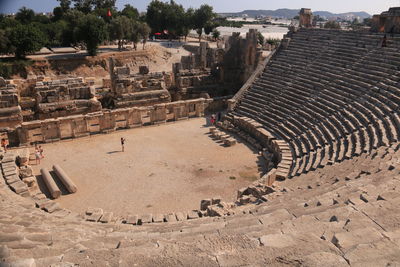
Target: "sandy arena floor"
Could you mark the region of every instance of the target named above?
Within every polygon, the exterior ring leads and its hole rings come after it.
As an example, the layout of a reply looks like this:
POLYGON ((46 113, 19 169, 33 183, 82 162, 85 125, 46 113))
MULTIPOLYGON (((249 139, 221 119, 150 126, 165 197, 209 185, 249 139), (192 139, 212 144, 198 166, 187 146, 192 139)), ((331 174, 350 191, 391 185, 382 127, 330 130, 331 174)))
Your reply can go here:
MULTIPOLYGON (((166 213, 174 211, 184 211, 199 208, 200 199, 220 196, 227 201, 235 200, 236 190, 247 185, 259 177, 258 155, 241 143, 231 147, 224 147, 208 136, 209 128, 204 126, 205 118, 200 118, 163 125, 139 128, 120 131, 104 135, 96 135, 85 138, 42 145, 45 157, 38 167, 32 162, 36 176, 40 174, 40 168, 45 167, 51 170, 53 164, 59 164, 78 186, 78 192, 74 194, 69 194, 64 191, 62 196, 57 200, 63 207, 78 212, 83 212, 89 207, 97 207, 102 208, 106 211, 112 211, 117 215, 153 213, 166 213), (126 138, 125 152, 121 152, 120 137, 126 138)), ((38 176, 39 185, 42 177, 38 176)))

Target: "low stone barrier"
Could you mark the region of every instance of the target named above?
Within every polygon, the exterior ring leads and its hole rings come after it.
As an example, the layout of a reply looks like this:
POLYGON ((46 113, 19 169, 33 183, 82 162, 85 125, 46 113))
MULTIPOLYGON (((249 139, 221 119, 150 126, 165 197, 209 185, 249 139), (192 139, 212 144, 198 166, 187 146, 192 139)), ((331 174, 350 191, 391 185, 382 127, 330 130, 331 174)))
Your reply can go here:
POLYGON ((211 101, 203 98, 190 100, 173 102, 146 107, 125 108, 112 110, 104 110, 84 115, 77 115, 39 121, 24 122, 17 129, 17 134, 19 141, 19 145, 29 145, 35 143, 41 143, 58 141, 63 139, 76 138, 101 133, 106 133, 121 129, 139 127, 150 124, 157 124, 164 123, 168 121, 175 121, 192 117, 200 117, 204 115, 205 106, 211 101))

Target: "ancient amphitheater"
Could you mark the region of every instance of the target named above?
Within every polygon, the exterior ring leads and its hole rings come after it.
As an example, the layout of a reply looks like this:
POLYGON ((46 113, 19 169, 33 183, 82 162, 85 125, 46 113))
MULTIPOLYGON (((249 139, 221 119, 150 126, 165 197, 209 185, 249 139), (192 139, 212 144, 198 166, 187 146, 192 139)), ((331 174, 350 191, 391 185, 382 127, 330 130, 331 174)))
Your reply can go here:
MULTIPOLYGON (((1 266, 288 266, 400 266, 400 57, 400 37, 396 34, 385 36, 396 8, 374 18, 376 32, 330 30, 311 28, 292 28, 276 50, 259 62, 254 48, 255 32, 250 32, 245 40, 234 35, 230 41, 240 45, 237 50, 224 53, 201 44, 198 55, 183 58, 181 63, 176 64, 172 75, 160 74, 131 75, 127 67, 114 67, 111 59, 109 86, 112 94, 98 100, 90 82, 79 79, 49 82, 35 80, 31 88, 38 93, 35 100, 15 94, 17 86, 8 81, 3 83, 1 120, 3 137, 18 146, 2 154, 0 188, 0 248, 1 266), (61 199, 78 195, 80 190, 76 172, 56 155, 84 139, 73 139, 89 135, 91 142, 120 132, 114 130, 146 126, 157 125, 122 131, 150 137, 160 131, 179 135, 181 142, 176 146, 189 146, 194 158, 199 154, 190 145, 201 146, 207 151, 214 143, 220 164, 238 164, 253 157, 261 169, 260 179, 241 187, 233 196, 234 201, 212 195, 193 204, 198 208, 164 213, 135 214, 131 207, 119 205, 118 212, 80 203, 81 213, 66 209, 57 201, 61 194, 53 180, 48 193, 37 186, 36 179, 52 180, 52 176, 28 165, 33 143, 43 143, 46 150, 54 150, 54 163, 62 165, 73 181, 67 180, 67 191, 74 192, 74 182, 78 185, 78 192, 70 194, 62 190, 61 199), (206 110, 221 104, 218 97, 208 98, 207 91, 219 82, 212 74, 214 64, 225 70, 219 81, 231 75, 227 71, 236 69, 226 54, 242 55, 240 74, 248 79, 234 97, 227 101, 228 110, 216 127, 202 126, 206 110), (169 82, 178 84, 174 92, 167 90, 169 82), (192 126, 202 135, 187 134, 192 126), (233 156, 224 162, 223 153, 233 156)), ((97 152, 93 152, 83 164, 94 164, 97 152)), ((50 159, 45 158, 42 163, 53 165, 50 159)), ((64 175, 55 166, 55 172, 59 177, 64 175)), ((90 176, 90 170, 82 170, 81 174, 90 176)), ((192 194, 181 190, 177 195, 192 194)), ((186 198, 178 198, 178 202, 187 202, 186 198)), ((86 159, 77 156, 78 162, 86 159)))

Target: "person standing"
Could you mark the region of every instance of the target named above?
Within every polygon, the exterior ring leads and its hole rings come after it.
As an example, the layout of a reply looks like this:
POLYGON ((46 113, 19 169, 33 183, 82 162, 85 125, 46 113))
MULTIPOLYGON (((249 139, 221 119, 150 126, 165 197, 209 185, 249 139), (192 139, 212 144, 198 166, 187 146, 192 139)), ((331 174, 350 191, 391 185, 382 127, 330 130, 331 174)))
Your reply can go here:
POLYGON ((43 152, 44 152, 43 148, 40 146, 39 145, 38 150, 40 154, 40 157, 43 158, 44 158, 43 152))
POLYGON ((35 155, 36 165, 40 164, 41 155, 39 149, 38 149, 36 150, 35 151, 35 155))
POLYGON ((1 141, 1 146, 4 150, 4 152, 7 152, 8 142, 5 138, 2 138, 1 141))
POLYGON ((222 113, 220 112, 218 112, 217 115, 217 122, 221 121, 222 117, 222 113))
POLYGON ((211 116, 211 125, 214 126, 215 124, 215 116, 213 113, 211 116))
POLYGON ((124 152, 124 150, 125 138, 121 137, 121 142, 122 152, 124 152))

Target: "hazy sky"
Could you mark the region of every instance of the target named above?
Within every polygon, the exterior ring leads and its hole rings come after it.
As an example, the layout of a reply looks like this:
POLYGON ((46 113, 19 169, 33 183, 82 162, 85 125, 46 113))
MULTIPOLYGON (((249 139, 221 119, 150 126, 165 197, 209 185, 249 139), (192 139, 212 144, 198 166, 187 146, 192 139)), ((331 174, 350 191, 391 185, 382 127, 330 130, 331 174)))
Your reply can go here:
MULTIPOLYGON (((247 9, 272 9, 285 8, 298 9, 304 7, 312 8, 315 11, 328 11, 336 13, 355 11, 365 11, 371 14, 376 14, 388 10, 389 7, 400 6, 400 0, 315 0, 258 0, 175 0, 185 7, 199 7, 200 5, 205 3, 213 6, 216 12, 235 12, 247 9)), ((15 13, 20 7, 25 6, 33 9, 37 12, 45 12, 52 11, 54 7, 59 3, 55 0, 0 0, 0 13, 15 13)), ((146 8, 150 0, 117 0, 117 5, 119 9, 122 9, 124 5, 128 3, 136 7, 141 11, 145 11, 146 8)))

